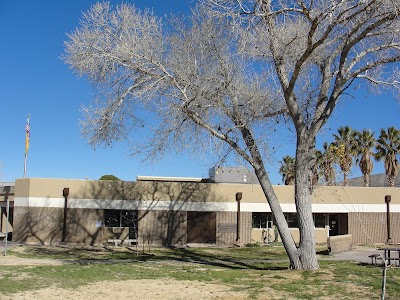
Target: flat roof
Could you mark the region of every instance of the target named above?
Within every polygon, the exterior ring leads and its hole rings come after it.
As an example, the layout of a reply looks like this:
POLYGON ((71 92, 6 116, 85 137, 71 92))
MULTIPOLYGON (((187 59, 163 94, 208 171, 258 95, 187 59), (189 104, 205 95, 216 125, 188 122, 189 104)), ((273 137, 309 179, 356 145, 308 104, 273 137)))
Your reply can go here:
POLYGON ((178 182, 202 182, 203 180, 203 178, 191 177, 172 177, 152 176, 137 176, 137 181, 159 181, 178 182))

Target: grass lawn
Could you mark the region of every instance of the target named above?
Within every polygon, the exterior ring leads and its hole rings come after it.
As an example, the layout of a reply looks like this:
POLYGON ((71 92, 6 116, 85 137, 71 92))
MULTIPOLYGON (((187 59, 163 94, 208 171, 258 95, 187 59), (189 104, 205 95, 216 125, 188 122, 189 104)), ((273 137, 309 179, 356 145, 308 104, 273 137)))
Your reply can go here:
MULTIPOLYGON (((84 247, 53 247, 23 246, 10 251, 12 255, 21 257, 72 260, 80 260, 79 262, 55 266, 50 265, 30 266, 2 266, 0 270, 0 295, 9 295, 17 292, 52 287, 71 289, 97 282, 145 279, 167 279, 197 281, 227 285, 233 290, 246 291, 249 299, 271 299, 267 294, 274 295, 273 299, 380 299, 382 276, 382 268, 350 262, 334 261, 320 261, 320 271, 293 271, 287 269, 288 261, 281 261, 287 257, 282 246, 274 246, 235 248, 196 248, 174 249, 151 249, 143 252, 141 248, 137 254, 134 248, 129 249, 121 247, 102 248, 84 247)), ((388 269, 386 299, 400 299, 400 268, 388 269)))

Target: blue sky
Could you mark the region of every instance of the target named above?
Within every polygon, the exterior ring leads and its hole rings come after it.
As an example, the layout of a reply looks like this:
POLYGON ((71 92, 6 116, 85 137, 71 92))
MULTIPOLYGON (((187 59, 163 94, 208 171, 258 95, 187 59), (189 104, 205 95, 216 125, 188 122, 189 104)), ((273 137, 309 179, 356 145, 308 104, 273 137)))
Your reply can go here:
MULTIPOLYGON (((20 1, 2 0, 0 4, 0 26, 2 41, 0 49, 0 95, 1 111, 0 124, 3 134, 0 150, 0 181, 12 181, 23 176, 26 117, 31 114, 31 140, 28 160, 27 177, 88 179, 97 179, 105 174, 112 174, 124 180, 135 180, 137 175, 207 177, 209 168, 212 167, 213 159, 206 160, 172 154, 161 161, 153 164, 143 163, 140 158, 130 156, 126 145, 116 145, 109 149, 102 148, 94 150, 81 137, 79 125, 81 104, 88 104, 93 94, 90 84, 86 80, 77 78, 61 60, 66 33, 73 31, 77 26, 82 13, 97 1, 92 0, 56 1, 44 0, 36 1, 24 0, 20 1)), ((337 108, 334 115, 320 136, 319 141, 330 141, 339 126, 348 125, 356 129, 370 128, 378 134, 380 128, 391 126, 400 127, 400 106, 390 94, 371 95, 365 89, 354 91, 355 99, 347 100, 337 108)), ((140 8, 153 8, 158 15, 173 12, 187 13, 191 2, 183 0, 169 1, 143 0, 132 2, 140 8)), ((293 143, 288 139, 289 143, 282 145, 270 172, 273 183, 277 185, 280 181, 277 162, 286 153, 294 155, 293 143)), ((376 163, 375 173, 384 172, 383 163, 376 163)), ((359 172, 355 171, 353 175, 358 176, 359 172)))

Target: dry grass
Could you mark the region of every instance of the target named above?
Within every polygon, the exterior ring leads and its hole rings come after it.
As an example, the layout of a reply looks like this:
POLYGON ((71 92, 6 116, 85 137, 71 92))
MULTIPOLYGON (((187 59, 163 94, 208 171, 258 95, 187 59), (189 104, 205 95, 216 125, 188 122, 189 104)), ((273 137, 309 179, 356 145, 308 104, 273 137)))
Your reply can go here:
MULTIPOLYGON (((288 261, 271 261, 271 257, 283 259, 282 250, 278 247, 230 249, 151 249, 151 253, 141 252, 137 255, 134 249, 122 248, 52 247, 22 246, 13 250, 13 255, 27 258, 19 258, 19 265, 24 260, 39 261, 39 265, 27 266, 3 266, 0 272, 1 283, 0 288, 0 299, 43 299, 50 295, 52 299, 79 299, 90 298, 90 293, 96 292, 96 298, 101 299, 113 296, 117 288, 119 300, 144 291, 154 299, 158 299, 160 289, 172 289, 163 291, 167 296, 173 294, 175 299, 221 299, 228 297, 232 299, 369 299, 379 298, 381 285, 381 268, 373 266, 347 262, 321 261, 319 271, 293 271, 287 269, 288 261), (61 265, 40 265, 40 261, 61 261, 61 265), (142 286, 139 291, 132 290, 132 286, 142 286), (76 298, 67 298, 70 292, 76 298)), ((397 283, 400 279, 400 269, 392 269, 388 271, 387 291, 387 299, 400 299, 400 288, 397 283)))

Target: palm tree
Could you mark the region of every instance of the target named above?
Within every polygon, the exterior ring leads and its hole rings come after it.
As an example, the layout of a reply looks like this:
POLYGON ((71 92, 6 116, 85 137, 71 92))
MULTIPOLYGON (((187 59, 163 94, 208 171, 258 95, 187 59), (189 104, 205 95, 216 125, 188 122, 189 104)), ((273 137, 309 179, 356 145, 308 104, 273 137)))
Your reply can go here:
POLYGON ((379 139, 377 140, 375 158, 378 162, 379 160, 384 159, 385 172, 387 176, 388 182, 390 187, 394 187, 396 178, 398 174, 399 170, 398 161, 396 157, 400 151, 400 131, 394 127, 389 127, 387 130, 381 129, 379 139))
POLYGON ((284 157, 283 156, 283 161, 280 161, 281 165, 279 172, 282 176, 282 181, 283 181, 285 185, 292 185, 294 184, 295 174, 295 158, 289 155, 288 155, 284 157))
POLYGON ((370 175, 372 172, 374 165, 371 158, 374 154, 372 149, 375 145, 376 141, 374 137, 374 133, 369 130, 364 129, 360 132, 356 132, 355 147, 358 155, 357 162, 359 162, 359 166, 361 171, 364 176, 364 186, 369 188, 370 184, 370 175))
POLYGON ((334 185, 335 173, 334 162, 335 164, 336 159, 335 152, 336 154, 336 149, 333 144, 328 144, 326 141, 323 145, 323 152, 319 151, 317 153, 317 160, 319 163, 321 171, 324 177, 325 181, 328 186, 330 186, 334 185))
POLYGON ((346 186, 348 185, 348 175, 351 169, 353 162, 353 156, 355 156, 355 133, 349 126, 345 126, 338 129, 338 134, 333 135, 335 140, 334 144, 337 148, 336 154, 339 162, 340 168, 343 173, 343 185, 346 186))
POLYGON ((320 180, 321 175, 323 175, 322 168, 323 159, 323 155, 321 151, 320 150, 316 150, 315 159, 314 165, 312 171, 312 185, 314 186, 318 184, 320 180))

